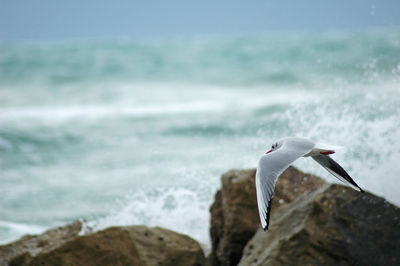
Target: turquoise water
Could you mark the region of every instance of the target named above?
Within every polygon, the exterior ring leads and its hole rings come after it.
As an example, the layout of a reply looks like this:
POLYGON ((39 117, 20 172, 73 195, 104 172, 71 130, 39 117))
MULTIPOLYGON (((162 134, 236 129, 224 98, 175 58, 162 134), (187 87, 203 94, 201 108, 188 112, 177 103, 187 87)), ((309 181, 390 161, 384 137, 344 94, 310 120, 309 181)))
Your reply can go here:
MULTIPOLYGON (((255 167, 258 159, 274 140, 287 136, 301 136, 347 148, 334 156, 349 172, 360 186, 399 205, 400 143, 400 32, 397 28, 360 32, 294 33, 253 36, 221 36, 159 40, 94 40, 47 43, 1 44, 0 52, 0 243, 11 241, 26 233, 37 233, 47 228, 82 218, 91 226, 100 229, 110 225, 139 224, 165 227, 191 235, 208 246, 209 208, 215 192, 220 186, 220 174, 232 168, 255 167)), ((337 181, 311 160, 304 158, 294 164, 303 170, 320 175, 332 183, 337 181)))

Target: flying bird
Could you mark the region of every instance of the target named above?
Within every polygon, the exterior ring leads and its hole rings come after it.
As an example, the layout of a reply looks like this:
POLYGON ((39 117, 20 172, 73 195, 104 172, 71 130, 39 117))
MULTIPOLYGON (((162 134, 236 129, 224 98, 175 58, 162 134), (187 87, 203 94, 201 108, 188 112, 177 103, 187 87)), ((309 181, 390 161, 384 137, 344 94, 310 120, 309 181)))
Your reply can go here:
POLYGON ((259 214, 262 226, 264 230, 268 230, 271 205, 276 181, 282 172, 286 169, 296 160, 301 157, 311 157, 333 175, 346 184, 355 189, 364 192, 354 181, 346 171, 328 155, 335 153, 335 150, 339 149, 342 147, 331 146, 314 142, 308 139, 292 137, 288 137, 280 140, 273 144, 270 150, 260 158, 256 173, 256 189, 259 214))

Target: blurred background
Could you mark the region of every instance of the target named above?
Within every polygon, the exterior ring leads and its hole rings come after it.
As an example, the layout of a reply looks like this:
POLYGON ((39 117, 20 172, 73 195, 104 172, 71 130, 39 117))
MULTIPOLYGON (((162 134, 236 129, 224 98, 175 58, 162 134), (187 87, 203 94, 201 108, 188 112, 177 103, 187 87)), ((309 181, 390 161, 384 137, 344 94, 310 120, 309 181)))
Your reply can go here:
MULTIPOLYGON (((208 246, 209 209, 216 191, 220 186, 220 175, 232 168, 255 167, 259 158, 277 139, 287 136, 300 136, 334 145, 346 146, 346 150, 332 156, 344 166, 360 186, 399 205, 400 141, 400 3, 396 1, 345 0, 333 1, 156 1, 18 1, 0 0, 0 243, 10 242, 27 233, 34 233, 78 219, 86 219, 89 225, 97 229, 113 225, 140 224, 164 227, 188 234, 208 246)), ((301 159, 294 164, 302 170, 320 175, 331 183, 336 179, 311 160, 301 159)))

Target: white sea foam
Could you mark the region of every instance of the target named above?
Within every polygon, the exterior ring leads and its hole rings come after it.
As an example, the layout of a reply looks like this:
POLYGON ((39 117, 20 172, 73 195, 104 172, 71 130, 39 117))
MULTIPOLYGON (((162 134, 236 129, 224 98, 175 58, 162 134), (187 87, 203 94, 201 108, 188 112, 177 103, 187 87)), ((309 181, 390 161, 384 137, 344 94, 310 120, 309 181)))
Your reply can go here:
MULTIPOLYGON (((400 109, 396 103, 399 99, 399 95, 374 92, 370 92, 363 95, 348 95, 339 91, 339 96, 331 96, 327 99, 325 94, 319 99, 306 105, 296 105, 285 113, 284 117, 290 121, 288 130, 291 134, 295 133, 322 142, 345 146, 346 150, 333 155, 351 174, 359 185, 372 192, 385 197, 396 204, 400 204, 399 188, 397 180, 400 173, 400 169, 395 161, 400 160, 400 143, 398 139, 400 135, 400 109), (353 105, 342 105, 341 101, 352 101, 353 105)), ((306 171, 310 171, 324 177, 328 177, 329 181, 337 181, 316 164, 307 160, 300 160, 295 163, 306 171)))
POLYGON ((207 251, 210 247, 208 227, 209 223, 209 202, 205 201, 194 191, 183 188, 170 188, 166 189, 156 189, 146 192, 142 191, 131 195, 128 195, 115 206, 106 217, 97 220, 86 222, 87 231, 93 230, 97 231, 112 226, 143 225, 153 227, 157 226, 167 228, 174 231, 189 235, 201 243, 202 247, 207 251))

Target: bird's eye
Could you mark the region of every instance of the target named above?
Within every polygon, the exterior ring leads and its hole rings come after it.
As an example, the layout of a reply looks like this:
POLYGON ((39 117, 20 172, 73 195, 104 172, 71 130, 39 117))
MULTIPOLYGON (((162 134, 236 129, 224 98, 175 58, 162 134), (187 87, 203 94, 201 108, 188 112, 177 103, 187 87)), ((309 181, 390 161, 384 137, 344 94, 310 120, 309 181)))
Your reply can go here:
POLYGON ((273 144, 271 148, 274 149, 274 145, 273 144))

